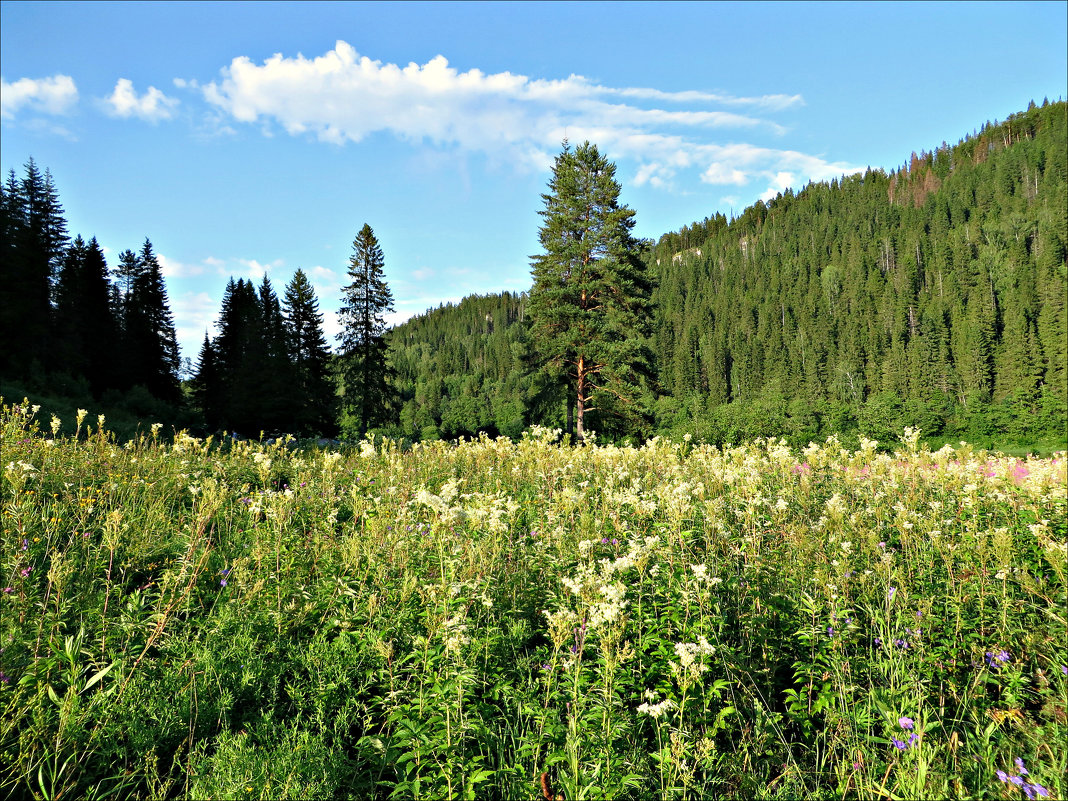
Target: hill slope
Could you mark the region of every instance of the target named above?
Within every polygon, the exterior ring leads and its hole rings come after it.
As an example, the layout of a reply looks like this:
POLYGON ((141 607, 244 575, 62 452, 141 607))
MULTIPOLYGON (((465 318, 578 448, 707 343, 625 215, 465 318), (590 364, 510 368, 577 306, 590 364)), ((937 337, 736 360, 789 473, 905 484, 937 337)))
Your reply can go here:
MULTIPOLYGON (((879 170, 818 183, 753 206, 732 222, 720 215, 664 235, 647 256, 659 277, 654 346, 662 394, 655 404, 658 429, 692 433, 713 442, 782 434, 799 443, 831 433, 861 433, 885 440, 912 424, 933 435, 1029 439, 1064 436, 1066 418, 1068 305, 1065 300, 1068 244, 1068 133, 1065 102, 1028 109, 959 142, 914 155, 905 166, 888 174, 879 170)), ((409 435, 510 431, 522 422, 560 425, 561 410, 542 408, 521 369, 524 350, 523 296, 505 295, 469 299, 413 319, 395 330, 390 348, 406 400, 404 428, 409 435)))

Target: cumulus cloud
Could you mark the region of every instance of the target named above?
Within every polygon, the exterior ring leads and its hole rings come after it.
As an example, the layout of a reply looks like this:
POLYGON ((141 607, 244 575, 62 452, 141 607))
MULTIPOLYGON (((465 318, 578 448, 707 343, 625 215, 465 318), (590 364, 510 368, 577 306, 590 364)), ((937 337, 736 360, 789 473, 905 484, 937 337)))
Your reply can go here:
POLYGON ((176 85, 198 90, 224 119, 257 126, 266 135, 277 129, 339 145, 358 142, 381 131, 412 142, 429 142, 443 148, 482 153, 522 168, 541 171, 549 168, 562 140, 594 142, 615 161, 628 161, 631 182, 671 191, 682 176, 692 176, 712 185, 742 185, 765 181, 773 185, 777 174, 788 171, 806 180, 820 180, 858 169, 854 166, 813 155, 736 141, 741 137, 776 137, 787 130, 772 115, 805 105, 800 94, 776 93, 747 97, 693 90, 671 92, 653 88, 605 86, 575 74, 563 79, 542 79, 509 72, 485 73, 476 68, 461 72, 440 55, 424 63, 404 66, 368 59, 342 40, 333 49, 317 57, 275 55, 258 64, 246 57, 234 58, 213 82, 176 81, 176 85))
POLYGON ((74 81, 70 76, 60 74, 39 79, 22 78, 10 83, 0 77, 0 118, 12 120, 20 110, 28 110, 39 113, 54 115, 68 114, 78 102, 78 91, 74 81))
POLYGON ((169 97, 152 85, 144 94, 138 96, 131 80, 121 77, 117 82, 112 94, 104 101, 109 113, 117 117, 125 118, 136 117, 153 123, 172 118, 179 101, 175 98, 169 97))

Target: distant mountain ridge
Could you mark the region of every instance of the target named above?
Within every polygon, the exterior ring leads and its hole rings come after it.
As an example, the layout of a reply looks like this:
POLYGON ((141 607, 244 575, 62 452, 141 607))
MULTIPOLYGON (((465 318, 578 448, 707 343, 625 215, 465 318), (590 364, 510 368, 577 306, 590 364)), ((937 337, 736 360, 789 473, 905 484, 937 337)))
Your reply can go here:
MULTIPOLYGON (((716 443, 758 436, 785 436, 798 443, 833 433, 860 433, 886 440, 912 424, 933 435, 1026 438, 1064 436, 1068 390, 1068 302, 1068 105, 1060 101, 1031 107, 958 142, 916 154, 892 173, 876 169, 784 193, 767 203, 757 202, 732 221, 718 214, 664 235, 644 255, 658 277, 653 344, 660 392, 648 400, 656 424, 651 431, 689 433, 716 443)), ((524 294, 474 296, 417 317, 394 329, 390 347, 404 401, 401 426, 408 436, 512 433, 533 422, 561 426, 565 410, 546 405, 544 394, 525 374, 524 294)))

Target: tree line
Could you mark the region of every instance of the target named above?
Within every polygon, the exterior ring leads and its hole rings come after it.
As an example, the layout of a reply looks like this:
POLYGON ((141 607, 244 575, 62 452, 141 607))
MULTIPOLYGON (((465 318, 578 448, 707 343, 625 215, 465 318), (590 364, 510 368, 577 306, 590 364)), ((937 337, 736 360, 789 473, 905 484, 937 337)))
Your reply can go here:
MULTIPOLYGON (((799 444, 834 433, 888 439, 910 424, 934 436, 1064 438, 1068 389, 1068 169, 1066 104, 1046 102, 930 152, 921 152, 891 173, 872 169, 756 203, 732 220, 718 213, 649 242, 633 238, 635 211, 620 205, 615 166, 590 143, 562 147, 543 198, 538 254, 531 256, 531 291, 472 297, 428 311, 390 330, 384 321, 394 304, 384 276, 384 255, 371 227, 364 224, 353 244, 336 353, 326 343, 317 298, 301 269, 278 298, 270 281, 229 280, 214 337, 206 336, 184 399, 206 430, 360 436, 372 431, 418 439, 486 434, 517 437, 532 423, 561 428, 580 440, 591 430, 610 438, 689 434, 716 443, 782 435, 799 444)), ((58 364, 89 379, 94 393, 142 386, 145 393, 179 402, 178 355, 159 265, 147 240, 138 255, 126 250, 110 275, 96 240, 68 239, 54 183, 30 161, 21 182, 12 173, 3 192, 2 331, 13 344, 0 355, 0 375, 24 376, 58 364)))
POLYGON ((36 386, 83 381, 94 398, 131 394, 154 398, 172 406, 181 402, 180 356, 161 266, 147 237, 139 251, 124 250, 114 270, 109 270, 103 250, 95 238, 70 237, 53 178, 30 158, 20 179, 12 169, 0 190, 0 342, 0 378, 25 381, 36 386))

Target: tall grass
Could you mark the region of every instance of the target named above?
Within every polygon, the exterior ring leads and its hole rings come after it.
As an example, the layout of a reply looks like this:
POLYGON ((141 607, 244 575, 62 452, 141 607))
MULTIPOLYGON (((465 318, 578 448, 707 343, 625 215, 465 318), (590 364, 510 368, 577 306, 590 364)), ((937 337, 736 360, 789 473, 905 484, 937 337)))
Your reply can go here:
POLYGON ((1066 459, 1011 458, 963 447, 928 451, 910 430, 891 454, 866 440, 853 452, 832 440, 795 452, 774 440, 721 449, 655 440, 641 448, 561 445, 555 432, 535 429, 520 442, 482 440, 401 448, 389 441, 335 453, 245 442, 220 445, 180 435, 166 445, 149 432, 120 447, 100 421, 79 413, 72 438, 20 403, 2 409, 3 535, 0 556, 0 791, 46 798, 531 798, 546 792, 566 798, 767 798, 1064 797, 1068 759, 1066 603, 1066 459))

